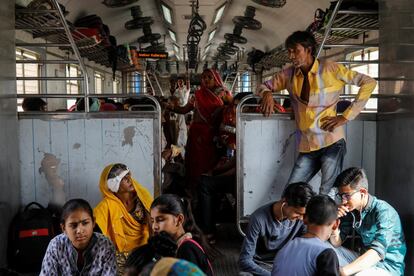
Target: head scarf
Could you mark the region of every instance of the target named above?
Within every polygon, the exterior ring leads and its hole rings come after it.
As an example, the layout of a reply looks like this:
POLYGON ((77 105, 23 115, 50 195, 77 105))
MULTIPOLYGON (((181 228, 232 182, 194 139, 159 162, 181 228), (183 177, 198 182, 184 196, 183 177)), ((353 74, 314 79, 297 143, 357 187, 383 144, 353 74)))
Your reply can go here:
MULTIPOLYGON (((104 235, 108 237, 114 244, 118 252, 128 252, 137 247, 147 243, 149 235, 149 224, 140 224, 128 211, 122 202, 108 187, 108 176, 114 164, 106 166, 101 174, 99 186, 104 199, 95 207, 94 211, 96 222, 104 235)), ((149 212, 153 198, 146 188, 145 188, 132 177, 131 180, 138 197, 145 209, 149 212)))
POLYGON ((150 275, 151 276, 204 276, 205 274, 194 264, 185 260, 168 257, 164 257, 157 262, 153 268, 150 275))
MULTIPOLYGON (((212 91, 205 86, 204 86, 202 81, 201 88, 195 93, 196 101, 196 107, 201 115, 207 122, 211 122, 211 117, 215 110, 219 107, 224 105, 223 100, 214 92, 216 91, 212 91)), ((225 96, 231 96, 231 92, 225 87, 219 73, 213 69, 207 69, 202 72, 204 73, 209 72, 213 75, 215 84, 215 90, 222 91, 219 93, 224 93, 225 96)))

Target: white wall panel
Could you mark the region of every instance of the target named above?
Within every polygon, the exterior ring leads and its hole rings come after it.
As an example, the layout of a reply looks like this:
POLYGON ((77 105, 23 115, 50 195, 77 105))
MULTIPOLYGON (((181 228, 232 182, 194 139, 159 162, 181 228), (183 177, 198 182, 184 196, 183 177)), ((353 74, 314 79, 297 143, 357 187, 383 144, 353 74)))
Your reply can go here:
POLYGON ((22 180, 22 203, 25 204, 31 201, 37 201, 45 205, 52 199, 54 190, 46 178, 42 162, 47 157, 57 164, 57 173, 64 183, 64 196, 68 199, 78 197, 85 198, 94 206, 100 201, 99 180, 102 169, 108 164, 119 162, 124 163, 131 168, 134 177, 152 193, 154 192, 154 185, 156 177, 154 177, 154 149, 159 144, 154 137, 154 122, 152 118, 139 119, 131 118, 113 118, 103 119, 99 118, 64 120, 49 120, 22 118, 19 122, 20 132, 25 134, 20 136, 20 146, 22 150, 20 157, 20 172, 22 180))
MULTIPOLYGON (((241 156, 241 174, 242 198, 240 214, 241 218, 248 216, 255 210, 266 203, 277 200, 281 197, 282 192, 288 180, 296 158, 295 121, 277 118, 265 118, 255 115, 251 116, 247 115, 242 116, 241 132, 242 137, 239 149, 241 156)), ((344 162, 344 168, 352 166, 364 167, 367 171, 368 177, 371 183, 375 183, 375 170, 376 134, 375 130, 376 126, 376 122, 355 120, 348 123, 346 128, 347 152, 344 162)), ((320 171, 310 182, 316 192, 320 185, 320 171)))

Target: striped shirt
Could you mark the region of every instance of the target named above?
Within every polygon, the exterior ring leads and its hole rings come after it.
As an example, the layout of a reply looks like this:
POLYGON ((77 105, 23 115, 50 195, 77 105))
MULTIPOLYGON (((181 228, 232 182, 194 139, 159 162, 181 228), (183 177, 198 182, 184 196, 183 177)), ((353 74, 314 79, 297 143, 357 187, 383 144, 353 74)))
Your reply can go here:
POLYGON ((352 84, 360 87, 357 96, 350 106, 346 109, 342 115, 348 120, 354 119, 363 109, 376 85, 376 81, 368 76, 348 69, 343 65, 330 61, 322 61, 316 60, 308 73, 309 86, 310 87, 308 104, 304 102, 300 99, 304 77, 300 68, 295 68, 291 66, 277 73, 268 81, 259 86, 257 94, 261 95, 265 91, 270 91, 274 92, 288 89, 294 112, 297 128, 297 141, 299 151, 304 153, 318 150, 326 147, 344 138, 345 138, 343 127, 337 127, 333 132, 325 131, 320 128, 322 124, 321 119, 330 116, 336 116, 336 105, 339 100, 339 96, 342 92, 345 84, 352 84))

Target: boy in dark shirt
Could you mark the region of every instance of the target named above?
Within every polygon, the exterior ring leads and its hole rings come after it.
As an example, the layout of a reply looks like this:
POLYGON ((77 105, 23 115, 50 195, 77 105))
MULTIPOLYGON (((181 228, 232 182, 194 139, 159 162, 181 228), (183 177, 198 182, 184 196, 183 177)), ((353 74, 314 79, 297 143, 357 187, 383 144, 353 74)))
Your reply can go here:
POLYGON ((314 276, 319 275, 328 276, 332 275, 339 276, 340 274, 339 261, 333 248, 326 242, 334 230, 338 228, 339 224, 337 217, 337 205, 332 199, 325 195, 319 195, 312 198, 307 205, 304 221, 307 226, 307 231, 302 237, 298 237, 287 243, 277 254, 273 266, 272 275, 301 275, 314 276))

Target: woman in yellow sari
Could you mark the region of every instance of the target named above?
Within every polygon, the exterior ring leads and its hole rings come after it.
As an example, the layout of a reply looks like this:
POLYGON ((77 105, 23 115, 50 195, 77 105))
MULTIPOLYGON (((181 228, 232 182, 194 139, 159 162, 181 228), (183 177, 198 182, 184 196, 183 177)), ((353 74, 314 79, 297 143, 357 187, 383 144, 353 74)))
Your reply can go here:
POLYGON ((138 183, 131 175, 130 171, 126 165, 117 163, 106 166, 101 175, 99 184, 103 197, 102 201, 95 207, 94 211, 96 222, 103 234, 111 240, 116 248, 119 274, 122 274, 123 269, 123 265, 129 252, 135 248, 140 246, 146 244, 149 236, 149 209, 153 199, 148 190, 138 183))

